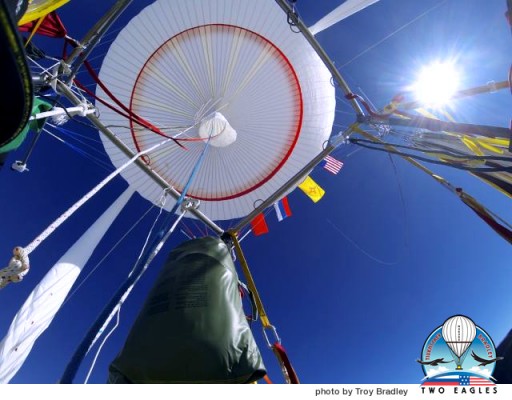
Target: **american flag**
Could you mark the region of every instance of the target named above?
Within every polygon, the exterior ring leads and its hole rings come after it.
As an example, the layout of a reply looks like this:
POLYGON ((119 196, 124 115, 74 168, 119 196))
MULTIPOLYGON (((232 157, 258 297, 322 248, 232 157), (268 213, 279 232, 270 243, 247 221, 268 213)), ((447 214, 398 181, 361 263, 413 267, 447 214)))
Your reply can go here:
POLYGON ((422 384, 422 386, 495 386, 495 383, 486 378, 473 375, 469 374, 452 374, 446 375, 444 375, 431 377, 422 384))
POLYGON ((327 155, 320 164, 325 169, 333 174, 337 174, 341 169, 343 166, 343 162, 340 161, 329 155, 327 155))

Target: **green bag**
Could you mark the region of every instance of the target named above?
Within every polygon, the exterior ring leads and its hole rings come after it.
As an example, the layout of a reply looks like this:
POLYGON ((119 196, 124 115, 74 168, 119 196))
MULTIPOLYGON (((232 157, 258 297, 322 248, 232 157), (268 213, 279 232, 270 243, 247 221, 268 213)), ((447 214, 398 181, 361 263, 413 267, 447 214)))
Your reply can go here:
POLYGON ((250 383, 263 377, 266 373, 261 356, 243 311, 238 285, 238 277, 228 248, 222 240, 210 236, 185 242, 171 252, 134 325, 121 352, 111 364, 109 370, 109 383, 250 383))

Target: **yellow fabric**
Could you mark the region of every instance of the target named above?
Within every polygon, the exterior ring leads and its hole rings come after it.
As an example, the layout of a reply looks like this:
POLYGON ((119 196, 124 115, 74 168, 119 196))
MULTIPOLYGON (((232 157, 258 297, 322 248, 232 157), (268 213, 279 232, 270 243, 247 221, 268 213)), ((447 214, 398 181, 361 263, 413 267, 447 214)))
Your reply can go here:
POLYGON ((453 164, 463 164, 470 167, 477 167, 482 165, 485 164, 485 160, 464 159, 457 157, 453 157, 449 155, 432 152, 427 152, 429 153, 424 153, 434 157, 435 157, 444 162, 450 163, 453 164))
MULTIPOLYGON (((497 154, 504 154, 504 151, 500 148, 494 146, 479 138, 475 140, 480 146, 487 150, 497 154)), ((507 146, 508 148, 508 143, 507 146)))
POLYGON ((507 148, 508 150, 509 144, 509 139, 500 138, 496 138, 480 137, 482 138, 478 138, 479 142, 485 142, 486 144, 501 147, 507 148))
POLYGON ((308 176, 298 187, 314 202, 316 203, 317 202, 324 196, 325 192, 312 178, 308 176))
MULTIPOLYGON (((268 328, 273 328, 265 311, 262 301, 258 292, 253 278, 246 260, 237 237, 237 234, 233 232, 229 232, 234 245, 235 251, 245 277, 249 289, 252 293, 264 330, 268 328)), ((289 383, 289 378, 284 364, 280 354, 272 347, 274 354, 275 354, 284 376, 289 383)), ((264 379, 269 383, 272 383, 268 377, 264 379)))
MULTIPOLYGON (((406 156, 402 156, 402 158, 419 168, 444 186, 444 187, 457 194, 462 201, 469 207, 475 211, 479 216, 486 223, 501 236, 506 240, 512 244, 512 237, 502 233, 486 220, 482 216, 490 217, 499 224, 512 232, 512 226, 500 217, 489 210, 479 203, 478 201, 468 194, 457 189, 451 184, 439 175, 435 174, 429 169, 410 157, 406 156)), ((377 143, 384 143, 380 139, 355 126, 354 130, 363 136, 377 143)), ((384 147, 390 150, 396 150, 392 145, 386 144, 384 147)))
POLYGON ((20 26, 37 19, 40 19, 48 14, 53 11, 59 8, 71 0, 32 0, 29 4, 27 11, 18 23, 19 27, 20 26))
MULTIPOLYGON (((504 154, 503 150, 496 146, 504 147, 508 149, 509 144, 509 140, 501 138, 489 138, 485 137, 471 138, 467 136, 463 136, 461 139, 464 144, 475 154, 481 156, 486 155, 479 149, 478 145, 479 146, 487 150, 497 154, 504 154)), ((424 116, 436 119, 438 119, 435 115, 423 109, 418 109, 417 111, 424 116)), ((455 122, 455 119, 445 110, 441 110, 441 113, 450 121, 455 122)))
POLYGON ((438 120, 438 118, 433 114, 426 110, 422 108, 418 108, 416 111, 420 114, 424 116, 425 117, 434 119, 438 120))
POLYGON ((484 156, 484 153, 482 152, 474 141, 467 137, 462 137, 461 140, 469 150, 478 156, 484 156))
POLYGON ((41 25, 45 18, 46 17, 41 17, 37 22, 29 37, 25 43, 25 48, 28 46, 33 37, 36 33, 41 25))
POLYGON ((242 268, 249 290, 252 292, 254 299, 263 327, 266 328, 272 327, 267 316, 262 302, 258 292, 253 278, 246 260, 237 237, 235 233, 230 233, 235 249, 236 254, 242 268))
MULTIPOLYGON (((512 193, 510 193, 506 190, 495 183, 488 180, 484 177, 473 174, 472 175, 476 177, 482 181, 486 184, 490 186, 509 197, 510 198, 512 198, 512 193)), ((501 172, 497 172, 489 174, 496 178, 505 183, 507 183, 512 184, 512 181, 510 177, 507 173, 501 172)))
POLYGON ((454 118, 453 118, 451 114, 449 114, 446 110, 442 109, 441 112, 441 114, 445 116, 448 120, 452 122, 456 122, 454 118))

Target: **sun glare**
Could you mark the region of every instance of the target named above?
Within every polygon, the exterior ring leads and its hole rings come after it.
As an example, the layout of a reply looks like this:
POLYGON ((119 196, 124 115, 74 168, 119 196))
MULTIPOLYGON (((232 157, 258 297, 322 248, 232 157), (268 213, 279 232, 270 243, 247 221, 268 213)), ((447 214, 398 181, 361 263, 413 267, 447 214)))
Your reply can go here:
POLYGON ((459 75, 455 67, 452 63, 443 63, 437 62, 427 66, 422 69, 416 82, 412 87, 415 94, 416 100, 425 106, 432 107, 442 107, 448 102, 458 89, 459 81, 459 75))

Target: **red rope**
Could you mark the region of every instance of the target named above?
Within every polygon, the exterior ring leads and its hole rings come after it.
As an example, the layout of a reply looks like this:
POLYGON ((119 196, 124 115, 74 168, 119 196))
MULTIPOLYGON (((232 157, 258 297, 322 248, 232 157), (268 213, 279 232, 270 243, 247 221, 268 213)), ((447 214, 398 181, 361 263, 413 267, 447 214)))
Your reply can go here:
MULTIPOLYGON (((84 65, 94 81, 95 81, 108 96, 116 104, 124 111, 128 114, 131 121, 135 122, 153 132, 164 137, 172 139, 176 144, 183 148, 184 147, 177 139, 170 137, 165 134, 159 129, 135 113, 127 107, 120 101, 116 97, 103 83, 98 76, 88 61, 84 61, 84 65)), ((95 95, 93 96, 99 100, 95 95)))
POLYGON ((273 346, 273 349, 278 357, 281 361, 287 373, 291 384, 300 384, 297 374, 292 366, 290 361, 284 348, 281 344, 276 342, 273 346))
POLYGON ((196 236, 186 223, 185 224, 182 220, 182 224, 185 229, 189 235, 193 238, 197 237, 196 236))
MULTIPOLYGON (((363 106, 372 117, 380 119, 387 119, 393 114, 401 115, 408 118, 412 118, 412 115, 402 111, 393 108, 390 112, 386 113, 379 113, 374 110, 362 97, 354 93, 350 93, 344 96, 349 100, 356 99, 360 101, 363 106)), ((392 102, 388 107, 394 103, 398 104, 402 102, 404 98, 403 94, 398 94, 392 98, 392 102)))
MULTIPOLYGON (((79 87, 91 96, 109 108, 133 122, 144 127, 153 132, 161 136, 172 139, 174 141, 182 148, 186 149, 180 142, 195 142, 199 141, 203 142, 209 139, 204 138, 183 138, 177 139, 167 135, 158 128, 135 113, 123 104, 105 85, 99 78, 88 61, 83 61, 86 68, 93 79, 102 89, 125 113, 103 100, 99 98, 93 93, 82 85, 79 87)), ((221 133, 212 136, 213 139, 221 133)), ((76 84, 78 85, 78 83, 75 79, 76 84)))
POLYGON ((374 111, 370 105, 360 96, 354 93, 350 93, 344 96, 349 100, 353 100, 355 99, 359 101, 360 101, 363 106, 372 117, 382 119, 387 119, 387 118, 394 113, 391 113, 381 114, 374 111))
MULTIPOLYGON (((104 105, 108 108, 120 115, 135 123, 147 128, 143 123, 139 121, 134 119, 127 114, 118 109, 111 104, 97 96, 90 90, 79 81, 75 78, 74 82, 77 86, 87 94, 104 105)), ((174 139, 164 134, 160 134, 167 138, 174 139)), ((182 144, 177 143, 182 147, 182 144)))

